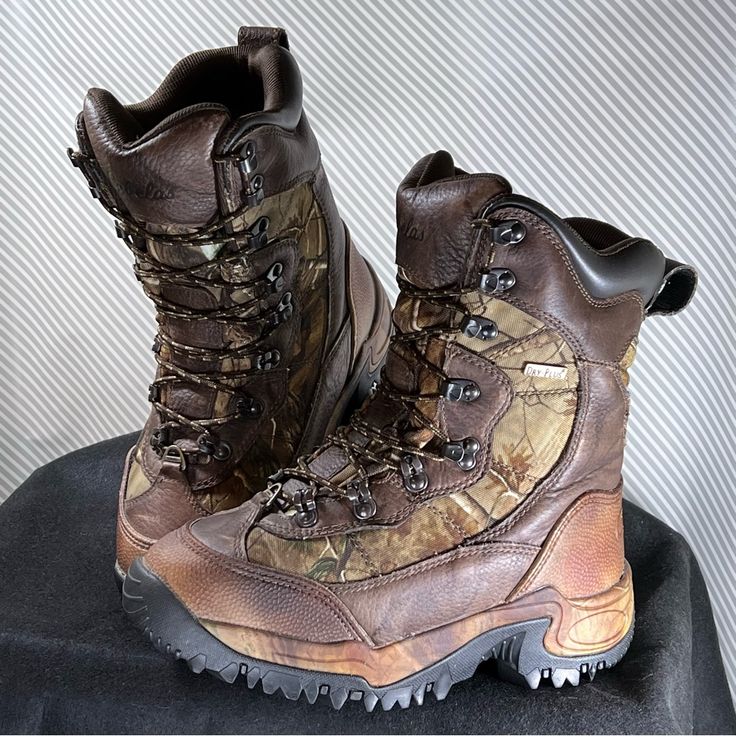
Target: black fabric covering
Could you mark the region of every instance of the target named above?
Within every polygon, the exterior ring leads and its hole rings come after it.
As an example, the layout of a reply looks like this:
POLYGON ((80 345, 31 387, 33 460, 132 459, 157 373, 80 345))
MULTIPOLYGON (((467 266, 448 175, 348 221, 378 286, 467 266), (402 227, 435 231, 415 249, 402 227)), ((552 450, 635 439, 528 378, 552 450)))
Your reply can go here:
POLYGON ((341 712, 333 711, 326 700, 314 706, 248 690, 244 680, 230 686, 206 675, 194 676, 184 664, 158 654, 125 620, 113 576, 115 503, 125 452, 135 439, 131 434, 76 452, 37 470, 0 509, 0 726, 1 732, 266 733, 580 733, 733 733, 736 725, 704 581, 691 551, 680 535, 630 503, 625 510, 627 555, 634 572, 638 627, 629 653, 616 668, 577 688, 526 690, 498 681, 483 667, 472 680, 455 686, 442 704, 429 697, 423 707, 366 714, 361 704, 348 702, 341 712))

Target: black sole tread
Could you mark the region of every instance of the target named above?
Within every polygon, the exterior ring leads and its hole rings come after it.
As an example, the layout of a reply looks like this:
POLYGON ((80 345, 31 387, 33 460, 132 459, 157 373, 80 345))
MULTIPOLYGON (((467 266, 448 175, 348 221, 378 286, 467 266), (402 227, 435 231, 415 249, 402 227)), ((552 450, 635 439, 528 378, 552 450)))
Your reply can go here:
POLYGON ((138 558, 131 567, 123 585, 123 606, 133 623, 141 629, 156 649, 175 658, 184 660, 191 671, 197 674, 206 672, 229 684, 243 677, 251 690, 260 684, 264 693, 271 695, 279 692, 289 700, 298 700, 303 694, 310 704, 316 703, 320 696, 327 696, 335 709, 340 709, 349 701, 359 701, 369 713, 380 703, 383 710, 391 710, 397 703, 400 708, 423 704, 429 692, 438 700, 443 700, 455 684, 471 677, 480 663, 491 658, 497 662, 498 674, 502 678, 533 689, 546 684, 559 688, 567 684, 578 685, 584 675, 591 681, 599 671, 614 666, 627 651, 633 632, 633 625, 624 638, 609 651, 592 657, 562 658, 548 654, 541 644, 548 626, 548 619, 537 619, 507 626, 484 633, 441 661, 401 681, 385 687, 373 687, 361 677, 305 670, 254 659, 230 649, 202 627, 157 577, 138 558))

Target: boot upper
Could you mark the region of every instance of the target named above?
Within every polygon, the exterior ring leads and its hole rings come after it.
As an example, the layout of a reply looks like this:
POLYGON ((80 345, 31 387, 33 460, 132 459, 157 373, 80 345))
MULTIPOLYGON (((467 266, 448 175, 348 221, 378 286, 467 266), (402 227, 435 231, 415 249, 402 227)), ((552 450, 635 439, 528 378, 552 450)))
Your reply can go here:
MULTIPOLYGON (((273 476, 268 488, 237 510, 192 523, 153 547, 145 561, 197 616, 312 641, 361 638, 377 647, 504 603, 537 560, 536 585, 551 584, 557 579, 543 563, 548 558, 577 573, 580 585, 605 589, 624 573, 619 530, 621 471, 628 405, 628 376, 641 324, 648 314, 671 314, 687 305, 697 278, 693 268, 666 259, 656 245, 585 217, 564 220, 532 200, 515 195, 504 178, 493 175, 470 175, 458 169, 447 152, 422 158, 401 184, 397 197, 397 259, 400 293, 393 314, 395 331, 381 384, 350 422, 310 456, 273 476), (570 551, 541 551, 562 523, 583 528, 588 507, 596 507, 595 523, 611 531, 590 554, 601 562, 592 572, 570 551), (276 608, 295 597, 303 602, 301 622, 264 621, 263 601, 276 608), (217 603, 213 574, 232 592, 217 603)), ((570 596, 579 594, 577 583, 566 586, 570 596)))
POLYGON ((177 64, 152 96, 136 105, 122 105, 106 90, 90 89, 77 122, 79 152, 72 159, 86 175, 94 196, 116 217, 118 234, 133 252, 135 274, 155 306, 158 331, 153 348, 158 368, 149 391, 152 411, 128 465, 122 493, 125 533, 132 541, 149 542, 191 518, 239 504, 262 487, 269 475, 315 445, 340 417, 333 415, 366 336, 355 327, 348 290, 357 288, 377 305, 384 296, 377 293, 372 275, 346 237, 321 164, 319 149, 302 107, 301 79, 284 33, 278 29, 242 29, 237 46, 194 53, 177 64), (320 403, 313 400, 327 392, 333 394, 320 403))

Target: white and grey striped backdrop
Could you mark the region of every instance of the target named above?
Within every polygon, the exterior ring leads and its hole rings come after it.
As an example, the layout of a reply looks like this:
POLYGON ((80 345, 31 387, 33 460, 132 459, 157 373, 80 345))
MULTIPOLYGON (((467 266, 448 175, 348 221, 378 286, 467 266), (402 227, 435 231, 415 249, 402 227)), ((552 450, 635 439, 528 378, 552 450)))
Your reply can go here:
POLYGON ((672 256, 698 265, 702 285, 693 306, 675 319, 654 319, 645 326, 632 379, 633 404, 625 472, 628 496, 682 532, 694 547, 708 579, 731 683, 736 683, 736 567, 735 518, 736 312, 733 263, 736 180, 735 82, 736 6, 731 0, 591 0, 335 1, 101 0, 3 0, 0 11, 3 56, 0 68, 0 265, 0 501, 36 467, 72 449, 141 427, 147 410, 146 387, 152 373, 152 309, 140 292, 107 215, 87 195, 83 181, 66 160, 65 147, 74 142, 73 121, 88 86, 103 86, 127 103, 148 96, 176 60, 194 50, 233 43, 239 24, 286 26, 303 72, 307 106, 343 216, 393 296, 394 191, 415 159, 437 148, 448 148, 465 168, 503 172, 520 192, 543 201, 562 214, 594 216, 650 237, 672 256))

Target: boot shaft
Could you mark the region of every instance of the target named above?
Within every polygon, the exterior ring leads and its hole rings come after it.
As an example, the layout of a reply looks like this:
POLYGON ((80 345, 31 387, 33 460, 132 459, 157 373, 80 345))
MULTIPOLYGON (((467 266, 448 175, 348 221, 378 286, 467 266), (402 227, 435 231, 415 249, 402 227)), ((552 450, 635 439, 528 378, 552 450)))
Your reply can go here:
MULTIPOLYGON (((629 236, 608 224, 584 218, 562 219, 538 203, 512 193, 509 183, 495 175, 469 175, 456 169, 449 154, 441 152, 420 161, 400 186, 397 198, 397 260, 400 276, 423 290, 455 290, 463 292, 460 301, 466 312, 455 331, 438 337, 444 357, 437 361, 449 379, 444 386, 426 384, 421 390, 437 390, 458 398, 451 403, 444 396, 447 434, 464 438, 479 426, 469 403, 485 389, 476 367, 470 365, 459 381, 451 381, 459 372, 455 346, 477 356, 502 373, 512 392, 508 407, 494 423, 483 484, 491 519, 505 529, 514 526, 513 511, 529 498, 541 525, 538 529, 527 523, 522 542, 541 544, 552 523, 579 494, 593 489, 612 490, 620 484, 628 406, 628 371, 634 358, 640 326, 647 315, 674 313, 685 307, 694 292, 697 276, 693 268, 666 259, 655 245, 642 238, 629 236), (554 508, 530 498, 555 498, 554 508)), ((414 329, 437 323, 437 309, 425 301, 400 296, 395 318, 414 329)))
POLYGON ((205 513, 236 505, 260 488, 270 474, 314 446, 337 424, 353 393, 364 395, 367 377, 381 363, 388 317, 380 284, 351 243, 337 211, 322 165, 319 148, 302 107, 302 80, 282 29, 242 28, 237 46, 198 52, 178 62, 152 96, 140 103, 125 106, 106 90, 90 89, 76 124, 80 152, 70 155, 87 179, 93 194, 116 219, 117 232, 134 254, 136 275, 156 307, 159 330, 153 346, 158 367, 149 395, 153 408, 129 467, 122 499, 136 502, 127 515, 133 527, 152 540, 192 512, 205 513), (364 313, 357 312, 356 297, 364 301, 364 313))

